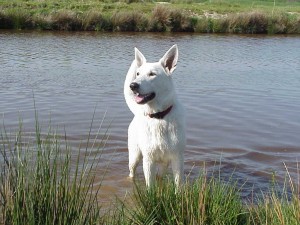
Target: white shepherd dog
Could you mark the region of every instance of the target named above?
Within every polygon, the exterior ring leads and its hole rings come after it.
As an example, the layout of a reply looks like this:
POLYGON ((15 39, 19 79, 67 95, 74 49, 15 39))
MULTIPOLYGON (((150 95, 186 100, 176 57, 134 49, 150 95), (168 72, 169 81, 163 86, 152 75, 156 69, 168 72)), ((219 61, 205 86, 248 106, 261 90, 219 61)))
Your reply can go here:
POLYGON ((171 74, 175 70, 178 58, 178 50, 177 45, 173 45, 158 62, 152 63, 148 63, 142 53, 135 47, 135 59, 132 63, 125 80, 124 91, 125 99, 128 106, 133 113, 134 117, 128 128, 129 172, 129 177, 133 178, 139 161, 143 158, 143 169, 147 187, 154 185, 157 171, 157 165, 159 165, 159 175, 163 175, 171 162, 175 183, 178 187, 182 181, 183 177, 183 170, 184 158, 183 154, 185 147, 185 126, 184 111, 177 98, 171 74))

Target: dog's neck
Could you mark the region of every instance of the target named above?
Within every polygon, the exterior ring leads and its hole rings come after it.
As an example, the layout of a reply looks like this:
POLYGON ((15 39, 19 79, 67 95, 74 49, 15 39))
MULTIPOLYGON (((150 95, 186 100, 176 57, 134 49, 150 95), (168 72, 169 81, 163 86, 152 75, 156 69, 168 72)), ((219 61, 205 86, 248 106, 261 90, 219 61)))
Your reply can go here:
POLYGON ((164 111, 151 114, 149 114, 149 117, 152 118, 159 119, 163 119, 171 110, 173 106, 172 104, 170 107, 169 107, 165 110, 164 111))

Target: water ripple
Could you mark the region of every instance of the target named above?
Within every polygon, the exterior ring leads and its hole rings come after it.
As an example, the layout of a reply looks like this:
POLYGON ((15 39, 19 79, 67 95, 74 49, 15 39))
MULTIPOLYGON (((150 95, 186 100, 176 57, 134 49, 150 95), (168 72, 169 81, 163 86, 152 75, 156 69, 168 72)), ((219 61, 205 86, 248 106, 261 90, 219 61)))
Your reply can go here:
MULTIPOLYGON (((109 188, 117 184, 128 185, 123 179, 127 176, 127 128, 133 116, 125 104, 123 94, 123 83, 129 66, 134 56, 133 48, 138 47, 145 55, 148 61, 157 61, 173 43, 179 44, 180 58, 174 77, 178 95, 184 104, 187 116, 187 132, 186 173, 196 165, 200 166, 205 160, 211 168, 222 158, 222 172, 229 173, 235 169, 238 177, 250 180, 253 184, 258 183, 260 188, 267 184, 271 171, 283 171, 283 161, 287 162, 291 171, 295 171, 296 163, 300 157, 300 122, 299 118, 300 106, 300 76, 299 51, 300 41, 299 37, 197 35, 187 34, 180 35, 91 33, 25 32, 0 31, 0 112, 8 129, 17 129, 20 115, 27 130, 34 132, 34 101, 39 112, 39 118, 45 128, 50 118, 53 123, 66 130, 72 147, 76 148, 86 140, 92 118, 96 107, 95 124, 101 123, 103 115, 107 114, 102 128, 109 130, 110 138, 106 144, 104 157, 113 161, 113 170, 109 176, 112 180, 106 180, 109 188)), ((114 189, 121 191, 116 185, 114 189)), ((98 132, 96 126, 93 132, 98 132)))

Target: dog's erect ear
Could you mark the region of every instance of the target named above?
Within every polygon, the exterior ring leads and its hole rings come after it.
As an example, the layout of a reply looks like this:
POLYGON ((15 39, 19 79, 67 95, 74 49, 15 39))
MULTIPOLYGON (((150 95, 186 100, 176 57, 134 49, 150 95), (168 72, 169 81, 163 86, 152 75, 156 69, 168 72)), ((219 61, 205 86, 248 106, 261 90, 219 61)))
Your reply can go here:
POLYGON ((146 63, 146 59, 142 53, 136 48, 135 49, 135 60, 137 64, 138 68, 139 67, 143 64, 146 63))
POLYGON ((167 72, 170 75, 176 68, 177 63, 178 59, 178 49, 176 44, 170 48, 160 60, 160 61, 167 72))

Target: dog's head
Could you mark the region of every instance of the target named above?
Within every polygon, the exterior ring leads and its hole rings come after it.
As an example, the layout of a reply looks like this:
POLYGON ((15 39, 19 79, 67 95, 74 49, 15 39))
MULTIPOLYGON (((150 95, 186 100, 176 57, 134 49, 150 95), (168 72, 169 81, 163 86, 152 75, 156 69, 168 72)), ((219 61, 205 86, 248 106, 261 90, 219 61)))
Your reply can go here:
POLYGON ((134 114, 141 112, 146 115, 152 113, 158 112, 164 110, 171 105, 172 105, 175 97, 175 93, 171 75, 173 72, 175 70, 178 58, 178 50, 177 45, 173 45, 158 62, 152 63, 148 63, 146 59, 142 53, 135 47, 135 59, 132 64, 129 70, 126 78, 124 90, 125 96, 126 101, 129 107, 134 114))

